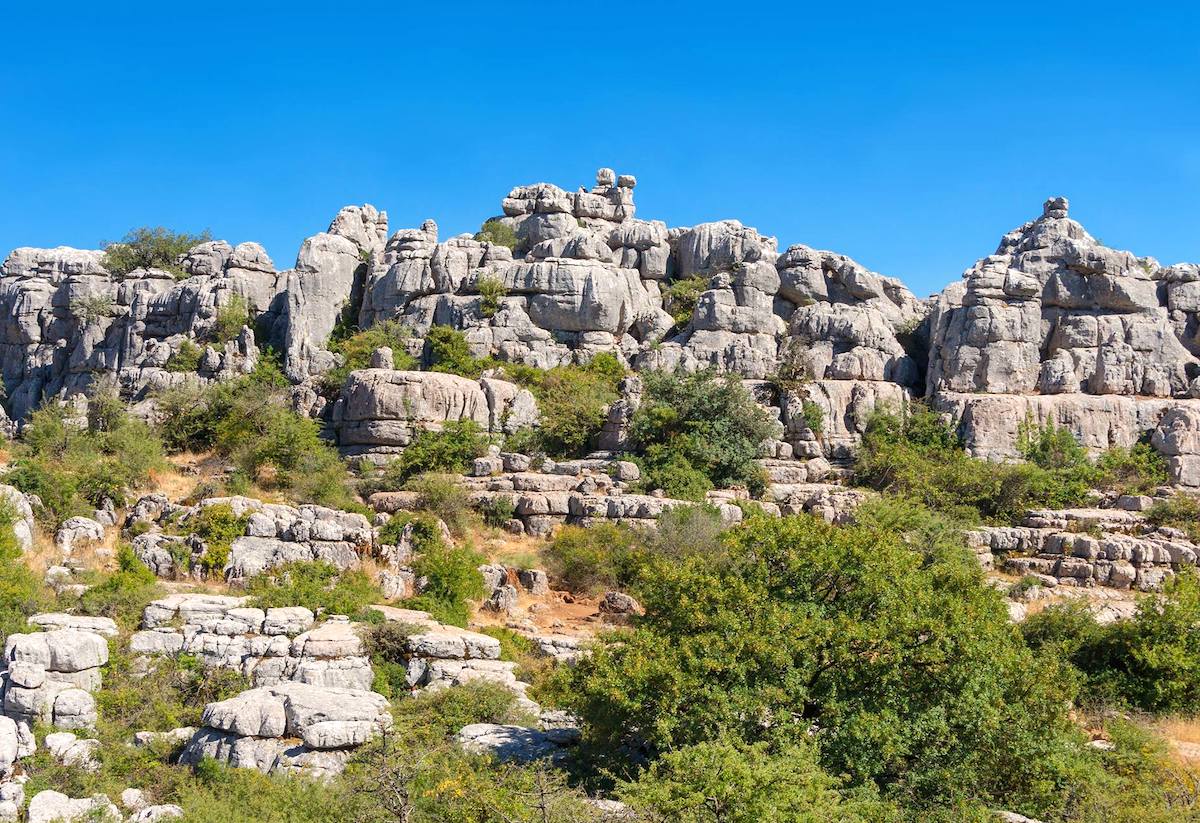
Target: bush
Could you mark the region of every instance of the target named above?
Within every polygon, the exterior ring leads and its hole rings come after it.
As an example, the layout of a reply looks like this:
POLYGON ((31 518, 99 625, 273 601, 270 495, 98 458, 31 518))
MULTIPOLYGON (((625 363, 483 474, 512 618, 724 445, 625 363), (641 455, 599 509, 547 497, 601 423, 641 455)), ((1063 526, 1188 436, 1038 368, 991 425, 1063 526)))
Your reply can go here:
POLYGON ((500 301, 508 294, 503 281, 495 277, 482 277, 476 284, 481 297, 480 312, 484 318, 494 317, 500 307, 500 301))
POLYGON ((411 329, 396 320, 386 320, 343 338, 330 340, 329 350, 342 356, 344 362, 321 377, 323 390, 331 395, 341 390, 350 372, 369 367, 371 355, 377 348, 392 348, 394 368, 398 370, 413 370, 419 367, 418 360, 407 352, 407 342, 411 336, 411 329))
POLYGON ((703 502, 708 491, 712 490, 713 484, 707 474, 693 463, 689 451, 689 443, 681 441, 677 443, 664 443, 654 444, 646 448, 643 454, 633 459, 640 469, 639 487, 647 491, 661 489, 669 498, 703 502))
POLYGON ((102 265, 114 276, 124 276, 139 268, 157 268, 168 272, 180 279, 188 276, 178 264, 178 259, 196 245, 211 240, 211 235, 207 230, 197 235, 173 232, 163 227, 142 227, 131 230, 120 242, 105 244, 102 265))
POLYGON ((725 536, 728 530, 716 508, 708 505, 676 506, 667 510, 659 517, 655 528, 639 533, 642 544, 649 555, 669 560, 680 559, 695 556, 706 557, 713 561, 719 560, 726 555, 725 536))
POLYGON ((664 310, 672 316, 677 327, 685 327, 690 321, 701 294, 708 289, 710 278, 698 275, 672 282, 667 288, 664 297, 664 310))
POLYGON ((485 595, 483 577, 478 568, 484 561, 484 557, 468 547, 452 547, 439 540, 426 542, 413 565, 415 575, 426 580, 420 595, 411 601, 412 607, 428 611, 439 621, 464 627, 469 617, 469 601, 481 599, 485 595))
POLYGON ((642 402, 632 419, 629 436, 647 478, 642 485, 650 487, 649 483, 686 491, 691 499, 703 499, 697 472, 715 487, 745 484, 755 496, 766 487, 761 468, 756 461, 760 444, 772 434, 772 420, 752 398, 739 379, 731 375, 720 377, 712 370, 690 373, 648 372, 643 374, 644 390, 642 402))
POLYGON ((969 457, 950 424, 927 406, 915 403, 902 413, 880 408, 869 417, 855 467, 856 481, 873 488, 916 499, 926 506, 969 523, 978 521, 1007 525, 1018 521, 1031 508, 1062 508, 1083 505, 1094 487, 1123 492, 1157 486, 1165 474, 1165 465, 1148 447, 1140 444, 1132 449, 1110 449, 1093 462, 1068 430, 1053 425, 1037 426, 1029 419, 1020 425, 1017 445, 1025 464, 998 464, 969 457))
POLYGON ((378 534, 380 542, 384 544, 396 545, 400 541, 404 528, 413 525, 412 540, 414 549, 418 551, 429 541, 434 541, 442 539, 442 534, 435 518, 428 514, 413 514, 398 512, 392 516, 384 526, 380 528, 378 534))
POLYGON ((481 242, 488 242, 515 250, 518 245, 518 240, 513 229, 507 224, 498 219, 490 219, 483 224, 480 231, 473 236, 475 240, 481 242))
POLYGON ((1152 494, 1157 488, 1170 482, 1170 474, 1166 458, 1147 443, 1137 443, 1131 448, 1113 447, 1100 454, 1095 464, 1099 475, 1098 485, 1121 494, 1152 494))
POLYGON ((821 406, 812 401, 806 399, 802 401, 802 416, 806 425, 815 435, 819 437, 823 434, 824 428, 824 412, 821 406))
POLYGON ((477 358, 472 355, 464 334, 449 326, 433 326, 426 337, 426 347, 429 353, 430 371, 448 373, 474 379, 479 378, 486 369, 493 367, 494 363, 490 358, 477 358))
POLYGON ((132 630, 139 626, 144 607, 153 600, 163 595, 163 591, 154 573, 135 556, 130 546, 123 544, 117 549, 118 570, 90 586, 81 596, 79 602, 80 611, 85 614, 112 618, 124 628, 132 630))
MULTIPOLYGON (((1044 468, 1036 462, 1020 464, 997 464, 969 457, 951 426, 925 404, 914 403, 901 413, 879 408, 868 419, 855 466, 855 478, 860 484, 918 501, 926 507, 968 523, 980 522, 1009 524, 1022 518, 1028 509, 1041 506, 1061 508, 1077 505, 1085 501, 1093 473, 1089 464, 1073 462, 1060 468, 1044 468)), ((1055 448, 1075 452, 1061 440, 1060 430, 1048 436, 1027 434, 1026 448, 1031 457, 1048 461, 1055 448)))
POLYGON ((375 673, 371 689, 389 698, 400 697, 409 691, 407 680, 407 664, 409 656, 407 648, 408 637, 421 631, 420 626, 387 620, 371 626, 363 632, 363 642, 375 673))
POLYGON ((493 528, 503 528, 507 522, 515 517, 515 505, 511 497, 503 495, 498 495, 481 503, 479 507, 480 512, 486 525, 493 528))
POLYGON ((1178 493, 1167 500, 1156 502, 1146 513, 1147 521, 1156 526, 1166 526, 1180 529, 1186 532, 1191 540, 1200 542, 1200 499, 1178 493))
POLYGON ((71 312, 82 319, 84 326, 91 325, 106 317, 110 316, 114 306, 114 301, 111 296, 104 294, 78 298, 71 301, 69 305, 71 312))
POLYGON ((1193 713, 1200 711, 1200 639, 1194 629, 1200 622, 1200 580, 1194 570, 1185 568, 1165 584, 1162 594, 1141 599, 1134 618, 1101 626, 1079 606, 1053 606, 1029 618, 1021 628, 1031 648, 1050 650, 1075 666, 1087 680, 1083 693, 1090 703, 1119 705, 1156 713, 1170 712, 1193 713))
POLYGON ((149 483, 152 473, 165 465, 162 443, 144 423, 129 416, 113 393, 102 388, 89 403, 88 424, 84 429, 68 422, 65 410, 57 405, 46 406, 32 414, 14 451, 13 469, 7 476, 7 482, 24 492, 38 495, 44 505, 39 513, 49 526, 54 526, 73 515, 90 514, 107 499, 122 507, 131 491, 149 483))
POLYGON ((214 504, 203 508, 187 521, 186 527, 205 542, 205 551, 200 560, 201 568, 209 575, 221 573, 227 563, 232 542, 245 533, 246 526, 249 518, 236 516, 229 504, 214 504))
POLYGON ((295 562, 278 567, 267 574, 261 574, 251 579, 247 587, 248 594, 252 596, 254 606, 262 609, 290 606, 303 606, 315 612, 346 615, 361 620, 368 605, 382 601, 382 593, 362 570, 345 570, 340 572, 332 565, 323 561, 309 562, 295 562))
POLYGON ((547 371, 517 364, 503 364, 506 376, 529 389, 537 399, 540 419, 538 428, 520 437, 514 435, 507 444, 509 448, 528 454, 546 454, 557 458, 581 456, 590 450, 605 421, 607 406, 619 398, 618 385, 626 370, 612 353, 600 353, 584 366, 561 366, 547 371))
POLYGON ((715 820, 744 821, 789 821, 793 823, 822 823, 835 820, 844 823, 865 823, 886 818, 884 804, 875 801, 843 800, 837 780, 821 769, 814 746, 802 740, 773 748, 764 743, 744 744, 722 740, 697 744, 671 752, 654 762, 637 780, 624 782, 618 786, 618 795, 649 823, 708 823, 715 820))
POLYGON ((4 642, 9 634, 26 632, 28 628, 26 621, 28 617, 47 608, 49 599, 36 576, 21 559, 22 550, 12 529, 18 515, 10 503, 0 499, 0 643, 4 642))
POLYGON ((1073 679, 1049 656, 1031 654, 1007 620, 1004 602, 960 552, 954 557, 916 551, 896 535, 862 526, 835 526, 806 517, 756 518, 729 533, 729 557, 655 561, 642 576, 638 595, 646 611, 631 630, 615 634, 564 674, 562 693, 594 742, 606 748, 640 744, 652 757, 685 747, 725 740, 752 745, 811 739, 818 743, 820 763, 826 772, 846 776, 852 788, 865 788, 915 804, 937 804, 965 798, 1038 812, 1062 809, 1069 795, 1074 764, 1087 753, 1063 706, 1073 695, 1073 679))
POLYGON ((348 472, 334 449, 319 437, 320 424, 288 408, 288 383, 271 359, 262 357, 252 374, 230 381, 214 383, 200 391, 188 389, 169 391, 159 397, 162 438, 172 450, 214 451, 232 460, 242 475, 266 487, 284 490, 293 500, 353 511, 361 508, 350 492, 348 472))
POLYGON ((252 326, 252 318, 249 304, 245 297, 239 294, 233 294, 226 305, 218 308, 213 333, 216 342, 223 343, 233 340, 239 336, 243 327, 252 326))
POLYGON ((189 339, 183 339, 180 344, 179 348, 170 355, 164 367, 168 372, 177 373, 195 373, 199 368, 204 350, 189 339))
POLYGON ((360 487, 365 495, 380 491, 396 491, 414 476, 428 472, 464 474, 470 471, 473 460, 486 454, 491 439, 474 420, 464 419, 445 421, 440 431, 419 430, 399 457, 377 472, 365 478, 360 487))
POLYGON ((628 587, 635 577, 643 555, 637 534, 626 526, 608 521, 600 521, 587 528, 567 525, 561 528, 543 552, 551 572, 561 585, 571 592, 593 594, 608 590, 628 587))
POLYGON ((474 523, 474 517, 469 498, 455 476, 430 473, 418 476, 412 479, 405 485, 405 489, 418 493, 417 506, 423 511, 444 522, 452 534, 459 536, 464 535, 474 523))

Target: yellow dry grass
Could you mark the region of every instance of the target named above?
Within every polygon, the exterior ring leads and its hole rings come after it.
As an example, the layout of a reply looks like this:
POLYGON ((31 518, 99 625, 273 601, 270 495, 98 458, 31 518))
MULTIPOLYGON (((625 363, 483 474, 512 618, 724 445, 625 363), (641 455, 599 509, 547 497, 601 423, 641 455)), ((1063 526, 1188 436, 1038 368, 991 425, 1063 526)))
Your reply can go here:
POLYGON ((1192 716, 1170 716, 1155 720, 1152 725, 1154 729, 1164 736, 1175 742, 1200 745, 1200 718, 1192 716))

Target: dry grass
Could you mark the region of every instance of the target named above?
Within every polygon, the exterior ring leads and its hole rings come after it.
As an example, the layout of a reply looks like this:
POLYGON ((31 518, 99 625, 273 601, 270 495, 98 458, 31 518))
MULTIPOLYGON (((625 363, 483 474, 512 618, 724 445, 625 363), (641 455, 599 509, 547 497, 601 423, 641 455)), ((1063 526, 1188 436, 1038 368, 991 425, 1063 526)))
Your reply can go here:
POLYGON ((544 563, 541 558, 543 549, 546 544, 544 540, 526 535, 514 535, 499 529, 488 529, 476 534, 476 544, 481 552, 493 562, 518 568, 544 568, 544 563))
POLYGON ((1200 745, 1200 717, 1171 716, 1157 719, 1152 723, 1152 727, 1161 734, 1174 742, 1200 745))

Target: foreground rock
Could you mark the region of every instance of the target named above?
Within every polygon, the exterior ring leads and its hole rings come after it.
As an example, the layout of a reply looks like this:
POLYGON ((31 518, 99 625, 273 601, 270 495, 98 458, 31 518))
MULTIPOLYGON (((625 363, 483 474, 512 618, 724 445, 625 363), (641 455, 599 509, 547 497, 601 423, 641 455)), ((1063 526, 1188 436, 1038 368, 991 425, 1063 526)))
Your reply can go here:
POLYGON ((355 748, 367 742, 391 727, 392 719, 387 699, 371 691, 317 686, 301 683, 285 683, 252 689, 228 700, 207 704, 202 716, 202 726, 185 746, 178 762, 193 765, 206 757, 237 767, 256 769, 265 773, 301 773, 315 777, 329 776, 342 770, 355 748))

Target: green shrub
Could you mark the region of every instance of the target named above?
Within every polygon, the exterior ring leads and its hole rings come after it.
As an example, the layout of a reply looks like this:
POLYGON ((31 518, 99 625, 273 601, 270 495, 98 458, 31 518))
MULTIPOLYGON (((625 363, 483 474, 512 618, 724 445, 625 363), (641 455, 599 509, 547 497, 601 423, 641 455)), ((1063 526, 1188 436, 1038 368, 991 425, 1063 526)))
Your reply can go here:
POLYGON ((650 823, 709 823, 716 820, 741 821, 790 821, 794 823, 821 823, 834 820, 844 823, 868 823, 891 817, 885 804, 879 801, 843 798, 838 780, 821 769, 815 746, 802 740, 773 748, 765 743, 743 744, 727 741, 705 742, 671 752, 656 761, 635 780, 618 785, 619 796, 650 823))
POLYGON ((674 506, 664 511, 657 521, 655 528, 639 532, 640 542, 650 555, 669 560, 695 556, 706 557, 713 561, 721 559, 726 554, 725 537, 728 530, 716 508, 708 505, 674 506))
POLYGON ((106 294, 78 298, 70 302, 69 307, 72 313, 81 318, 84 326, 89 326, 106 317, 110 316, 114 306, 114 301, 112 297, 106 294))
POLYGON ((824 433, 824 411, 820 405, 812 401, 806 399, 802 401, 802 416, 806 425, 813 433, 819 437, 824 433))
POLYGON ((255 606, 262 609, 290 606, 303 606, 315 612, 346 615, 356 619, 362 617, 368 605, 383 601, 382 593, 362 570, 347 570, 339 572, 333 565, 323 561, 308 562, 295 562, 278 567, 269 573, 252 577, 246 589, 255 606))
POLYGON ((218 308, 213 333, 216 342, 223 343, 233 340, 239 336, 243 327, 252 326, 252 318, 249 304, 245 297, 239 294, 233 294, 227 304, 218 308))
POLYGON ((710 278, 699 275, 674 281, 667 287, 664 297, 664 310, 671 315, 678 327, 685 327, 690 321, 701 294, 708 289, 710 278))
POLYGON ((479 508, 485 524, 494 528, 500 528, 515 517, 515 505, 511 497, 503 495, 498 495, 480 504, 479 508))
POLYGON ((618 385, 624 374, 624 367, 612 353, 600 353, 584 366, 561 366, 547 371, 517 364, 503 364, 506 376, 529 389, 537 399, 540 418, 538 428, 527 430, 525 434, 512 436, 506 444, 510 449, 528 454, 546 454, 557 458, 581 456, 590 450, 605 421, 607 406, 619 398, 618 385))
POLYGON ((429 353, 430 371, 448 373, 474 379, 479 378, 483 371, 495 365, 490 358, 477 358, 472 355, 464 334, 449 326, 433 326, 426 337, 426 347, 429 353))
POLYGON ((655 561, 641 577, 638 596, 646 611, 632 629, 614 634, 562 676, 567 682, 561 692, 596 744, 617 748, 637 741, 654 756, 688 746, 725 740, 752 744, 815 739, 824 771, 846 776, 850 789, 863 788, 919 806, 969 798, 1031 813, 1062 809, 1070 795, 1069 782, 1086 750, 1064 707, 1074 694, 1072 677, 1051 657, 1031 654, 1007 619, 1002 599, 963 558, 921 553, 893 534, 862 526, 833 526, 814 517, 754 518, 729 533, 729 557, 655 561))
POLYGON ((387 620, 371 626, 363 632, 363 642, 375 673, 372 690, 390 698, 399 697, 410 691, 407 681, 407 664, 409 656, 407 649, 408 638, 421 631, 420 626, 387 620))
POLYGON ((1101 626, 1083 608, 1074 605, 1052 606, 1026 620, 1022 627, 1027 643, 1034 649, 1045 649, 1072 663, 1087 680, 1082 693, 1092 703, 1117 705, 1157 713, 1194 713, 1200 710, 1200 639, 1194 629, 1200 622, 1200 579, 1192 568, 1184 568, 1165 584, 1162 594, 1141 599, 1134 618, 1101 626))
POLYGON ((396 320, 385 320, 361 331, 357 331, 343 338, 331 340, 329 350, 342 356, 344 362, 321 377, 324 392, 331 394, 340 391, 350 372, 369 367, 371 354, 378 348, 391 348, 393 353, 393 367, 398 370, 413 370, 419 367, 418 360, 407 352, 407 342, 411 336, 411 329, 396 320))
POLYGON ((501 647, 500 660, 513 662, 520 661, 538 653, 538 644, 529 637, 506 627, 494 626, 485 626, 478 629, 482 633, 500 641, 501 647))
POLYGON ((412 540, 414 549, 418 551, 428 542, 443 539, 436 518, 427 513, 412 514, 398 511, 378 532, 381 543, 395 545, 400 541, 404 529, 411 524, 413 528, 412 540))
POLYGON ((335 449, 319 438, 320 424, 288 408, 288 383, 270 358, 262 357, 253 373, 234 380, 218 382, 198 391, 189 389, 167 391, 158 398, 163 423, 159 426, 163 440, 171 450, 214 451, 232 461, 243 476, 267 487, 286 491, 292 500, 348 510, 361 509, 350 490, 348 474, 335 449))
POLYGON ((504 246, 510 249, 516 249, 518 245, 518 240, 513 229, 499 219, 490 219, 483 224, 480 231, 474 235, 475 241, 486 242, 504 246))
POLYGON ((134 629, 139 625, 144 607, 153 600, 163 595, 163 590, 153 572, 135 556, 131 547, 123 543, 118 549, 117 557, 118 567, 116 571, 90 586, 79 599, 79 608, 82 613, 111 618, 127 629, 134 629))
POLYGON ((189 339, 183 339, 180 344, 179 348, 170 355, 164 367, 168 372, 177 373, 193 373, 199 369, 204 350, 189 339))
POLYGON ((639 487, 648 491, 660 489, 670 498, 703 502, 708 491, 712 490, 713 484, 707 474, 693 463, 690 453, 690 442, 681 439, 678 443, 657 443, 645 448, 644 454, 633 458, 640 470, 639 487))
POLYGON ((1170 482, 1170 473, 1166 458, 1147 443, 1137 443, 1132 448, 1114 447, 1102 453, 1095 462, 1100 477, 1098 485, 1121 494, 1152 494, 1157 488, 1170 482))
POLYGON ((500 307, 500 302, 507 294, 507 290, 502 280, 495 277, 482 277, 476 284, 481 297, 480 312, 484 318, 494 317, 500 307))
POLYGON ((1180 529, 1186 532, 1191 540, 1200 542, 1200 498, 1178 493, 1164 501, 1157 501, 1146 513, 1147 521, 1156 526, 1166 526, 1180 529))
POLYGON ((561 528, 544 551, 549 570, 562 586, 572 592, 592 594, 607 590, 625 588, 632 582, 643 559, 643 552, 638 534, 626 526, 608 521, 600 521, 587 528, 569 525, 561 528))
POLYGON ((200 560, 200 565, 207 574, 212 575, 221 573, 227 563, 232 542, 245 533, 248 517, 237 517, 229 504, 216 504, 201 508, 199 512, 187 521, 186 527, 205 542, 206 549, 200 560))
POLYGON ((1017 464, 998 464, 972 458, 965 452, 953 428, 941 416, 923 404, 915 403, 901 413, 879 408, 868 418, 855 466, 856 481, 881 491, 915 499, 926 507, 966 522, 1014 523, 1032 507, 1072 507, 1085 501, 1096 472, 1085 458, 1079 463, 1079 446, 1062 430, 1026 430, 1024 447, 1032 462, 1017 464), (1038 461, 1051 464, 1057 453, 1067 462, 1060 467, 1045 468, 1038 461))
POLYGON ((118 506, 124 506, 129 493, 150 481, 152 473, 165 465, 162 442, 144 423, 129 416, 114 394, 102 389, 89 403, 88 424, 85 429, 68 422, 65 410, 55 405, 45 406, 32 414, 14 451, 13 468, 5 481, 25 492, 39 495, 43 505, 39 515, 52 527, 73 515, 89 514, 107 498, 118 506))
POLYGON ((196 245, 211 240, 211 235, 207 230, 197 235, 173 232, 163 227, 141 227, 132 230, 119 242, 105 244, 102 265, 112 274, 119 277, 126 275, 139 268, 156 268, 169 272, 179 279, 188 276, 178 264, 178 259, 196 245))
POLYGON ((50 599, 35 575, 21 559, 22 551, 13 531, 13 525, 17 519, 17 511, 6 501, 0 501, 0 643, 4 642, 8 635, 27 631, 27 617, 48 608, 50 599))
POLYGON ((760 443, 772 434, 772 421, 735 376, 721 377, 711 370, 690 373, 647 372, 643 374, 644 391, 642 402, 632 419, 630 433, 634 451, 646 476, 643 485, 652 489, 650 483, 686 492, 690 499, 703 499, 699 474, 714 486, 723 487, 734 484, 745 484, 756 497, 765 486, 762 470, 756 461, 760 443))
POLYGON ((432 473, 427 473, 413 478, 405 485, 405 489, 418 493, 417 505, 419 509, 443 521, 454 536, 462 536, 475 524, 475 517, 467 494, 455 476, 432 473))
POLYGON ((478 567, 485 561, 482 556, 467 546, 452 547, 439 540, 426 543, 414 562, 414 572, 418 578, 425 578, 426 582, 419 596, 410 600, 413 608, 425 610, 440 621, 459 626, 465 626, 469 617, 469 601, 481 599, 485 595, 483 578, 478 567))
POLYGON ((1018 427, 1017 450, 1024 459, 1044 469, 1063 468, 1077 469, 1088 465, 1088 459, 1086 451, 1066 427, 1058 427, 1051 423, 1039 425, 1028 416, 1018 427))
POLYGON ((491 439, 474 420, 464 419, 445 421, 440 431, 420 429, 400 456, 378 471, 366 477, 359 486, 365 495, 380 491, 394 491, 400 489, 413 477, 427 472, 464 474, 470 471, 473 460, 486 454, 491 439))

